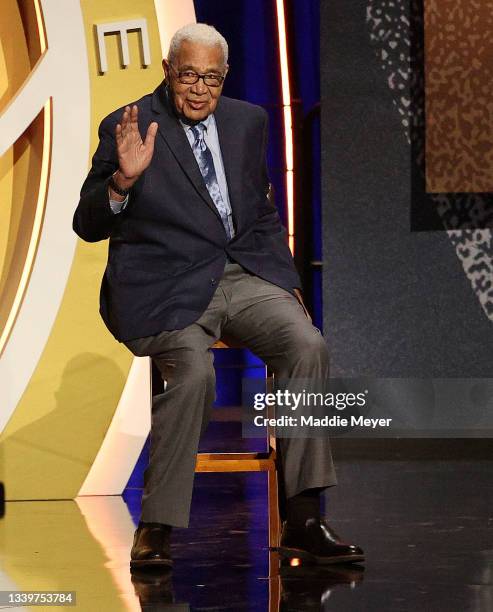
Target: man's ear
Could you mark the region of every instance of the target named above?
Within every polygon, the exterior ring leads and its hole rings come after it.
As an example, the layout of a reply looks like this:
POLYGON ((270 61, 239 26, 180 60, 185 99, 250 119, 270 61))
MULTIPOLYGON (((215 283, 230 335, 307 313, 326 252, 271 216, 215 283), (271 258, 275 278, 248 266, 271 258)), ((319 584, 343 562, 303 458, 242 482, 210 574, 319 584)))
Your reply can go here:
POLYGON ((169 64, 168 60, 165 58, 163 58, 162 62, 162 66, 165 78, 165 81, 168 85, 170 80, 169 74, 170 72, 169 64))

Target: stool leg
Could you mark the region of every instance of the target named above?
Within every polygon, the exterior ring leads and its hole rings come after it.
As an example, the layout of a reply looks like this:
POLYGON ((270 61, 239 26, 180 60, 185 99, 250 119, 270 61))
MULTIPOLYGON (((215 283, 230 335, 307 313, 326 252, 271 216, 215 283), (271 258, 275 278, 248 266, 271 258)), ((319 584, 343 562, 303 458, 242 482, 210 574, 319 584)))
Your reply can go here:
POLYGON ((268 470, 268 505, 269 513, 268 511, 269 519, 269 547, 274 548, 279 546, 280 524, 278 501, 278 483, 277 472, 274 470, 268 470))
POLYGON ((269 541, 269 576, 272 577, 278 575, 279 565, 279 556, 277 550, 280 538, 280 523, 278 503, 278 486, 277 471, 273 470, 267 471, 268 477, 268 519, 269 541))
MULTIPOLYGON (((269 454, 273 461, 273 466, 268 472, 268 518, 269 540, 269 575, 271 578, 279 575, 279 556, 277 551, 280 541, 280 524, 279 501, 279 486, 276 459, 276 444, 275 431, 270 426, 267 433, 269 454)), ((273 373, 266 368, 266 391, 270 393, 273 389, 273 373)))

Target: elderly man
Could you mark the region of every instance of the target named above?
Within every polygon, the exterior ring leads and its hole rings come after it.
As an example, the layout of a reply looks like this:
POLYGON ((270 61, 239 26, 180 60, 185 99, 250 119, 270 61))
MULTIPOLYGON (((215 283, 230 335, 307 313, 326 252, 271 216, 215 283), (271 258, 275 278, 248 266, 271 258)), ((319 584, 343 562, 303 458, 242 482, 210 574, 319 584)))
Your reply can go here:
MULTIPOLYGON (((135 533, 130 566, 171 565, 170 528, 188 526, 197 448, 215 398, 215 380, 211 347, 222 336, 250 348, 281 378, 325 379, 328 375, 328 350, 319 330, 312 325, 300 296, 300 282, 276 208, 268 199, 269 181, 266 168, 267 116, 262 107, 220 96, 228 68, 228 45, 214 28, 205 24, 191 24, 177 31, 171 41, 167 60, 163 60, 164 80, 152 94, 110 114, 100 124, 100 141, 74 217, 74 231, 87 242, 110 238, 108 262, 101 287, 101 314, 111 333, 137 356, 152 356, 166 383, 165 391, 153 400, 149 467, 145 471, 141 519, 135 533)), ((362 561, 363 554, 360 548, 343 542, 320 516, 319 493, 336 482, 328 439, 281 439, 278 443, 285 498, 284 521, 280 552, 286 556, 303 556, 322 563, 338 561, 362 561)))

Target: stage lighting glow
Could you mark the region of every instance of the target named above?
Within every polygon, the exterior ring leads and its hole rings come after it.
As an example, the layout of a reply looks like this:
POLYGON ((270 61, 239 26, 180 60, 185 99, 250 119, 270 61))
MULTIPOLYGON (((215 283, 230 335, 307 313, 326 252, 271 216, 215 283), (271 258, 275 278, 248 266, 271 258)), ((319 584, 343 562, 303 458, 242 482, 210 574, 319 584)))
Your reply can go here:
POLYGON ((283 107, 283 113, 285 140, 286 185, 288 228, 289 246, 293 255, 295 246, 294 225, 294 149, 292 129, 292 116, 291 97, 289 79, 289 64, 288 60, 285 15, 284 0, 276 0, 277 18, 279 46, 279 57, 280 61, 283 107))

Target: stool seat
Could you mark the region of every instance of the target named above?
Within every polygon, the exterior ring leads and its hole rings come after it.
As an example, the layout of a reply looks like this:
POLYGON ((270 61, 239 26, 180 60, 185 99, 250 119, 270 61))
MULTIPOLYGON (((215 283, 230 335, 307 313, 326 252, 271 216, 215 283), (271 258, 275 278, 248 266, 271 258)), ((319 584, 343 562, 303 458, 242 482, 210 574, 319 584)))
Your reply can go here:
POLYGON ((221 340, 218 340, 212 347, 212 348, 216 349, 229 348, 233 348, 221 340))

